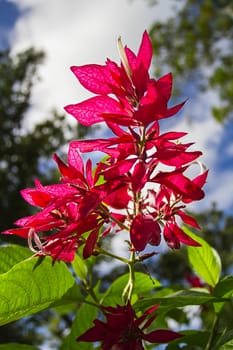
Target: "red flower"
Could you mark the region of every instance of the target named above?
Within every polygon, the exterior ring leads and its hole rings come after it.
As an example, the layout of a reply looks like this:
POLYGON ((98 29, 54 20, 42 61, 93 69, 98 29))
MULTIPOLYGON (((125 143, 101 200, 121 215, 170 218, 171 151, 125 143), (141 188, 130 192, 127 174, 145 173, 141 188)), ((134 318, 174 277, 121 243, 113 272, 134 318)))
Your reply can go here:
POLYGON ((142 350, 144 349, 142 341, 144 340, 153 343, 166 343, 181 337, 182 335, 170 330, 156 330, 146 334, 145 331, 151 324, 156 317, 154 311, 160 306, 158 305, 149 309, 141 316, 137 318, 131 305, 128 303, 127 305, 114 307, 102 307, 106 318, 106 323, 97 319, 94 322, 94 327, 93 327, 77 338, 77 341, 93 342, 100 341, 102 345, 101 350, 108 350, 112 349, 121 350, 142 350))
POLYGON ((152 57, 152 46, 147 32, 144 32, 139 50, 137 55, 128 48, 120 47, 122 59, 120 67, 114 62, 107 60, 106 65, 101 65, 91 64, 78 67, 72 67, 71 69, 82 85, 91 92, 98 95, 80 103, 65 106, 65 110, 72 115, 81 123, 88 126, 96 123, 103 122, 132 127, 141 126, 147 127, 150 123, 160 119, 169 117, 175 114, 180 110, 184 103, 178 105, 171 108, 166 107, 171 96, 172 82, 172 75, 168 74, 157 80, 150 78, 148 72, 152 57), (116 97, 109 97, 110 94, 116 97))
POLYGON ((187 273, 185 276, 185 280, 192 286, 190 287, 196 288, 200 288, 205 287, 205 283, 203 283, 203 281, 197 276, 190 273, 187 273))
POLYGON ((178 225, 176 221, 178 217, 186 224, 198 229, 200 228, 198 224, 194 218, 183 211, 185 206, 182 202, 182 196, 178 193, 177 193, 163 185, 162 184, 159 191, 149 190, 148 196, 149 206, 157 218, 158 222, 164 227, 163 233, 165 240, 170 248, 176 249, 180 248, 180 242, 187 245, 196 246, 200 246, 200 244, 187 235, 178 225))
POLYGON ((4 234, 14 234, 22 237, 28 239, 30 248, 38 255, 48 255, 52 256, 53 260, 63 260, 68 263, 73 260, 75 252, 80 246, 84 244, 83 257, 88 258, 93 252, 99 237, 100 231, 104 223, 108 223, 110 213, 108 208, 104 206, 103 201, 113 208, 121 209, 127 205, 130 199, 125 183, 119 180, 110 180, 98 185, 101 169, 101 165, 92 171, 91 161, 87 161, 86 168, 84 172, 84 164, 79 154, 74 148, 70 148, 68 155, 68 166, 58 156, 54 156, 62 175, 61 184, 42 186, 38 179, 36 182, 36 188, 29 188, 22 191, 21 193, 25 200, 34 206, 41 208, 41 211, 31 216, 26 217, 16 221, 18 228, 6 230, 4 234), (88 232, 88 237, 84 239, 83 234, 88 232))

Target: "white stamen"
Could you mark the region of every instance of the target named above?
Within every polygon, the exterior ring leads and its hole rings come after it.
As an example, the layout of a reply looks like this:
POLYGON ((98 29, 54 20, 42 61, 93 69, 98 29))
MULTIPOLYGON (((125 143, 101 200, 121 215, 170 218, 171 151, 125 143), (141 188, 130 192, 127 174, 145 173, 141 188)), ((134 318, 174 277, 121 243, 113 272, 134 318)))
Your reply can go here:
POLYGON ((28 245, 31 251, 33 251, 35 253, 41 252, 43 250, 43 246, 39 237, 32 227, 29 231, 28 238, 28 245), (36 246, 38 249, 36 250, 33 246, 33 241, 35 242, 36 246))
POLYGON ((132 73, 129 65, 128 59, 126 55, 125 50, 122 43, 121 38, 120 36, 117 41, 118 50, 122 61, 122 63, 125 69, 127 75, 130 80, 131 80, 132 73))

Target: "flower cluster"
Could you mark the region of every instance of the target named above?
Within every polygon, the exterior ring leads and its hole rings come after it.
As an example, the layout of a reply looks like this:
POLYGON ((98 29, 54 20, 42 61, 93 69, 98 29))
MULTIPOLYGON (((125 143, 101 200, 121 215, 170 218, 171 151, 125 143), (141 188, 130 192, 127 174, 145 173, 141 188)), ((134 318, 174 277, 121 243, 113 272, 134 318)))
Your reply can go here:
POLYGON ((152 343, 166 343, 181 337, 181 334, 165 329, 156 330, 149 333, 144 332, 151 324, 157 316, 155 312, 160 305, 156 305, 149 309, 141 316, 137 318, 131 305, 128 303, 124 306, 117 305, 116 307, 102 307, 106 318, 106 323, 98 319, 94 320, 94 326, 76 339, 79 341, 92 342, 101 341, 102 346, 101 349, 104 350, 114 349, 119 350, 143 350, 144 348, 142 342, 143 340, 152 343))
POLYGON ((44 186, 37 180, 34 188, 29 188, 22 191, 23 198, 32 205, 40 208, 39 213, 20 219, 15 224, 20 227, 5 231, 5 233, 18 235, 28 239, 30 247, 39 255, 50 255, 55 260, 72 261, 76 251, 82 244, 84 259, 96 253, 100 239, 114 230, 125 230, 129 232, 130 251, 143 251, 147 245, 159 246, 162 235, 170 248, 179 248, 181 243, 196 246, 200 245, 185 234, 178 224, 180 218, 184 223, 198 228, 197 222, 184 211, 186 204, 202 199, 204 195, 202 188, 206 180, 207 174, 205 170, 191 180, 186 173, 202 152, 188 150, 192 143, 183 143, 179 140, 187 134, 183 132, 160 132, 159 121, 174 115, 180 110, 184 102, 172 107, 168 107, 172 86, 172 75, 168 74, 157 80, 151 78, 149 72, 152 56, 152 46, 147 32, 145 32, 137 55, 119 42, 121 61, 119 65, 108 59, 105 65, 92 64, 70 68, 83 86, 96 95, 82 102, 66 106, 65 110, 72 115, 82 124, 88 126, 103 122, 113 134, 108 138, 72 141, 69 146, 67 165, 55 154, 54 158, 61 174, 61 181, 57 184, 44 186), (93 168, 90 158, 85 165, 80 153, 98 151, 105 153, 104 158, 93 168))

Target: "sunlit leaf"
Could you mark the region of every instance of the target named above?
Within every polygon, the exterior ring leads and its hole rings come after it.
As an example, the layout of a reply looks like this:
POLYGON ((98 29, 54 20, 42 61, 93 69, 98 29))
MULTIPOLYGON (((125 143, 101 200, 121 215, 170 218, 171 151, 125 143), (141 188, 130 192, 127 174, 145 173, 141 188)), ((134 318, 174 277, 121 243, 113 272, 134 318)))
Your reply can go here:
POLYGON ((8 270, 21 261, 22 261, 32 255, 32 253, 28 248, 17 245, 12 244, 12 245, 1 246, 0 249, 0 274, 7 272, 8 270))
POLYGON ((1 344, 0 346, 0 350, 38 350, 38 348, 34 346, 30 345, 14 343, 8 343, 6 344, 1 344))
POLYGON ((217 349, 220 350, 233 350, 233 340, 230 340, 230 341, 226 343, 219 348, 217 349))
MULTIPOLYGON (((182 339, 182 343, 183 343, 191 347, 192 349, 192 345, 195 344, 196 346, 200 346, 203 349, 205 349, 205 347, 208 341, 209 336, 210 336, 209 332, 199 331, 193 330, 189 330, 187 331, 181 331, 180 334, 181 332, 183 336, 182 339)), ((179 339, 178 339, 167 345, 166 350, 171 350, 180 349, 180 347, 176 348, 175 346, 179 344, 181 340, 179 339)), ((182 348, 187 349, 189 348, 187 346, 187 348, 182 346, 182 348)))
POLYGON ((86 279, 88 270, 84 260, 77 254, 76 253, 75 258, 72 263, 72 267, 73 267, 75 273, 80 280, 84 280, 86 279))
POLYGON ((42 260, 39 258, 30 258, 17 264, 8 271, 0 276, 0 325, 3 325, 26 316, 31 315, 40 311, 49 308, 54 303, 63 297, 75 283, 74 279, 66 265, 62 262, 57 262, 53 265, 50 257, 47 257, 42 260))
POLYGON ((201 244, 201 247, 193 247, 189 246, 187 247, 188 251, 188 255, 190 263, 197 274, 203 280, 208 284, 213 287, 218 283, 220 277, 221 271, 221 261, 219 255, 215 249, 209 245, 206 241, 194 234, 187 228, 183 228, 186 234, 201 244))
POLYGON ((202 292, 191 290, 183 290, 185 291, 180 291, 166 296, 162 298, 160 297, 155 297, 142 299, 138 301, 134 305, 134 309, 139 310, 145 309, 160 303, 160 309, 168 310, 179 307, 183 307, 189 305, 199 305, 204 304, 208 302, 222 302, 226 299, 219 297, 215 297, 210 294, 206 292, 202 292))

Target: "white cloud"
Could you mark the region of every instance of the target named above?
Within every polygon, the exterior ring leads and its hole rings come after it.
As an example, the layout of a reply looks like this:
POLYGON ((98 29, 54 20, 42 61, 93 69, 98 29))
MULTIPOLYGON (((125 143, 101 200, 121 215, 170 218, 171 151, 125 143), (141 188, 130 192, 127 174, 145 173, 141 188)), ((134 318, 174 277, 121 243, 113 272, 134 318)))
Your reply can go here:
POLYGON ((104 63, 107 57, 118 60, 118 54, 116 44, 117 37, 121 34, 123 42, 134 49, 138 47, 143 31, 149 28, 155 19, 164 15, 164 10, 149 6, 144 0, 129 1, 125 0, 100 0, 94 1, 68 0, 52 0, 48 1, 42 0, 15 0, 22 10, 26 10, 19 19, 11 38, 14 53, 32 45, 39 49, 45 50, 47 57, 46 63, 41 67, 40 72, 43 81, 35 87, 33 98, 34 109, 30 111, 30 118, 37 119, 44 117, 49 109, 54 106, 61 111, 66 104, 79 101, 87 96, 85 90, 81 88, 68 68, 72 65, 80 65, 88 63, 104 63))
POLYGON ((227 211, 229 215, 230 214, 232 215, 233 193, 233 182, 232 180, 233 176, 232 169, 229 170, 217 171, 213 168, 211 172, 210 170, 209 180, 207 185, 209 202, 212 203, 214 202, 218 204, 218 208, 227 211))

